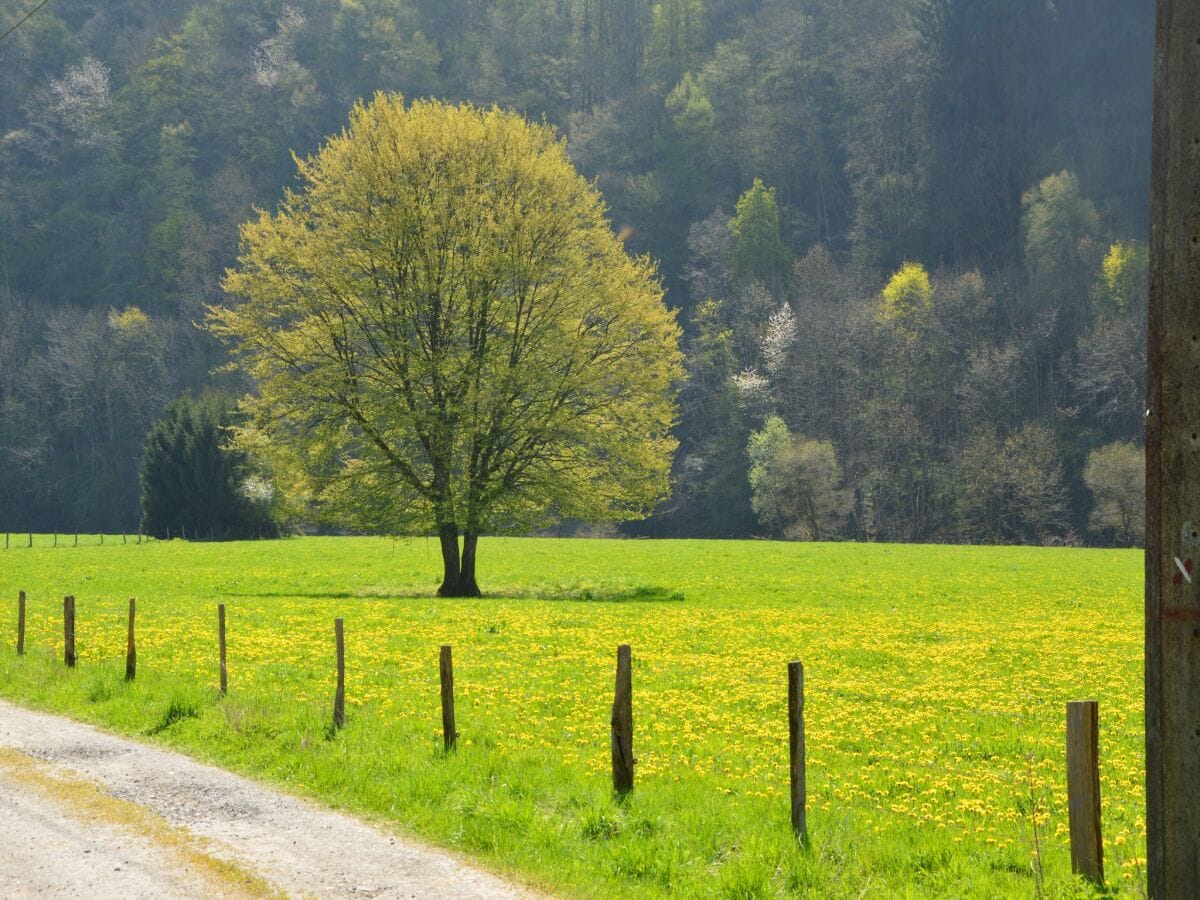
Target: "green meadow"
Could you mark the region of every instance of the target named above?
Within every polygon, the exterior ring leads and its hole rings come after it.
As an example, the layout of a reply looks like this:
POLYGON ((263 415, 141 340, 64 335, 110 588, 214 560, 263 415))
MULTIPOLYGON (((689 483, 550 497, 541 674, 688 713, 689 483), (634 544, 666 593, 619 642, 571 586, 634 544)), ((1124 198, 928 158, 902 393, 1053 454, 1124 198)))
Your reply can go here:
POLYGON ((36 535, 33 550, 17 539, 0 556, 0 695, 188 753, 445 847, 536 888, 577 896, 1070 897, 1094 894, 1070 873, 1065 782, 1065 702, 1088 697, 1099 701, 1106 872, 1111 891, 1138 896, 1144 887, 1141 553, 1133 551, 753 542, 484 539, 480 546, 481 599, 437 599, 440 559, 435 540, 324 537, 226 544, 58 541, 36 535), (788 826, 786 663, 795 658, 805 663, 810 846, 799 847, 788 826), (632 645, 637 782, 633 793, 620 800, 611 793, 609 729, 616 647, 632 645), (453 645, 459 737, 457 752, 442 752, 437 651, 453 645), (346 620, 347 725, 331 729, 335 617, 346 620), (78 667, 62 664, 62 597, 76 596, 78 667), (123 680, 127 603, 138 602, 138 676, 123 680), (218 693, 217 603, 228 611, 229 693, 218 693), (14 653, 18 589, 28 592, 27 654, 14 653))

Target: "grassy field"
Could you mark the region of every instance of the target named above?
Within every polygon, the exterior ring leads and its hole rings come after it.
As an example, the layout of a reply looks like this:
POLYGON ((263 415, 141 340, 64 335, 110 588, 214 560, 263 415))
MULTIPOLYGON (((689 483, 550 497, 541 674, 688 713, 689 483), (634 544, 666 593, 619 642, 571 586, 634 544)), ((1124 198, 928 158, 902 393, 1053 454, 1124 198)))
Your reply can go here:
POLYGON ((1108 880, 1123 895, 1141 892, 1144 841, 1141 552, 1054 549, 512 539, 481 541, 482 600, 433 598, 440 564, 436 541, 312 538, 261 543, 108 545, 1 550, 0 694, 174 747, 456 849, 534 885, 585 896, 1037 896, 1090 896, 1070 874, 1064 772, 1064 702, 1089 697, 1100 701, 1103 809, 1108 880), (811 848, 797 848, 787 822, 786 661, 805 661, 811 848), (610 794, 608 721, 616 645, 633 645, 637 788, 623 803, 610 794), (438 646, 454 645, 460 740, 457 754, 442 754, 438 703, 438 646), (332 619, 346 620, 348 724, 336 737, 329 732, 334 670, 332 619), (61 600, 66 592, 77 596, 79 667, 70 672, 61 665, 61 600), (139 675, 133 686, 123 682, 127 597, 138 597, 139 675), (216 603, 228 605, 230 693, 218 696, 216 603), (17 589, 29 592, 28 655, 14 655, 17 589))

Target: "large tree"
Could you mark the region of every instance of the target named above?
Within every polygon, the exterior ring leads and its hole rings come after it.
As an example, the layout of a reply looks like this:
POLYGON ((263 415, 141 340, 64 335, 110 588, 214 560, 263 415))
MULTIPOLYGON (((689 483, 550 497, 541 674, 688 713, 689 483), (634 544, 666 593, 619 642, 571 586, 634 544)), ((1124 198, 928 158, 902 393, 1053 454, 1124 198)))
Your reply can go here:
POLYGON ((252 423, 241 431, 241 442, 273 458, 276 474, 332 521, 367 529, 433 529, 440 537, 444 566, 441 596, 477 595, 475 550, 480 533, 531 527, 561 517, 612 521, 644 515, 667 494, 675 415, 674 386, 682 377, 677 328, 649 259, 630 257, 612 231, 599 192, 576 173, 555 131, 507 112, 381 95, 354 107, 348 128, 298 165, 302 189, 287 194, 279 209, 243 226, 239 264, 224 283, 232 302, 211 312, 211 328, 231 345, 258 388, 245 404, 252 423))

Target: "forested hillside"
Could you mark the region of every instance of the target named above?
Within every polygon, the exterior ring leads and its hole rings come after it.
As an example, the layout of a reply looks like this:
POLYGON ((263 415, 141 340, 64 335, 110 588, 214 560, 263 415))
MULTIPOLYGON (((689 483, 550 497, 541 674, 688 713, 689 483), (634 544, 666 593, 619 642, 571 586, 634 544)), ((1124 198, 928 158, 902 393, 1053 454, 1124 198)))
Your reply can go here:
MULTIPOLYGON (((293 180, 294 160, 343 127, 353 100, 383 90, 511 107, 560 127, 576 165, 599 185, 630 248, 655 256, 687 337, 673 500, 634 533, 976 541, 1135 541, 1142 415, 1153 4, 1147 0, 340 0, 53 0, 0 44, 0 529, 135 529, 140 517, 137 470, 147 433, 177 395, 210 387, 241 391, 214 341, 197 327, 237 252, 237 228, 257 206, 272 208, 293 180)), ((37 4, 18 0, 0 8, 1 33, 37 4)))

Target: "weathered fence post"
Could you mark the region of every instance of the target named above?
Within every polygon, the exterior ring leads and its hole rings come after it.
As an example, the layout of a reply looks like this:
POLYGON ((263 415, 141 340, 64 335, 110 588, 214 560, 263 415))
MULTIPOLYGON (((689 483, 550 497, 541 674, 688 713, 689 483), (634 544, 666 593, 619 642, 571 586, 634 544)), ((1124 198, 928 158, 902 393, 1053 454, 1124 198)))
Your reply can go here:
POLYGON ((222 696, 227 695, 226 634, 226 610, 224 604, 218 604, 218 627, 219 661, 220 692, 222 696))
POLYGON ((456 745, 457 734, 455 715, 453 677, 452 651, 450 645, 441 645, 439 665, 444 748, 446 752, 454 751, 456 745))
POLYGON ((24 655, 25 630, 26 618, 26 591, 19 591, 18 605, 17 643, 16 650, 18 655, 24 655))
POLYGON ((74 534, 74 547, 78 547, 79 536, 77 530, 74 534))
POLYGON ((127 649, 126 668, 126 680, 133 681, 136 675, 135 617, 135 598, 129 598, 127 649))
POLYGON ((806 816, 806 788, 804 706, 804 686, 803 665, 799 660, 788 663, 788 705, 791 818, 793 831, 803 845, 808 843, 806 816))
POLYGON ((336 730, 345 726, 345 663, 343 618, 336 618, 334 623, 336 652, 337 679, 333 711, 333 724, 336 730))
POLYGON ((28 533, 28 542, 27 546, 28 548, 32 548, 32 532, 28 533))
POLYGON ((1067 703, 1067 770, 1068 804, 1072 870, 1099 885, 1103 884, 1103 849, 1101 816, 1098 747, 1098 703, 1090 700, 1067 703))
POLYGON ((614 790, 619 794, 626 794, 632 790, 634 781, 633 730, 631 669, 631 651, 629 645, 618 646, 614 701, 611 719, 612 769, 614 790))
POLYGON ((75 599, 73 595, 67 595, 64 599, 64 661, 66 666, 73 668, 76 664, 75 629, 75 599))
POLYGON ((58 538, 57 532, 53 532, 53 537, 52 546, 57 549, 57 536, 58 538))

